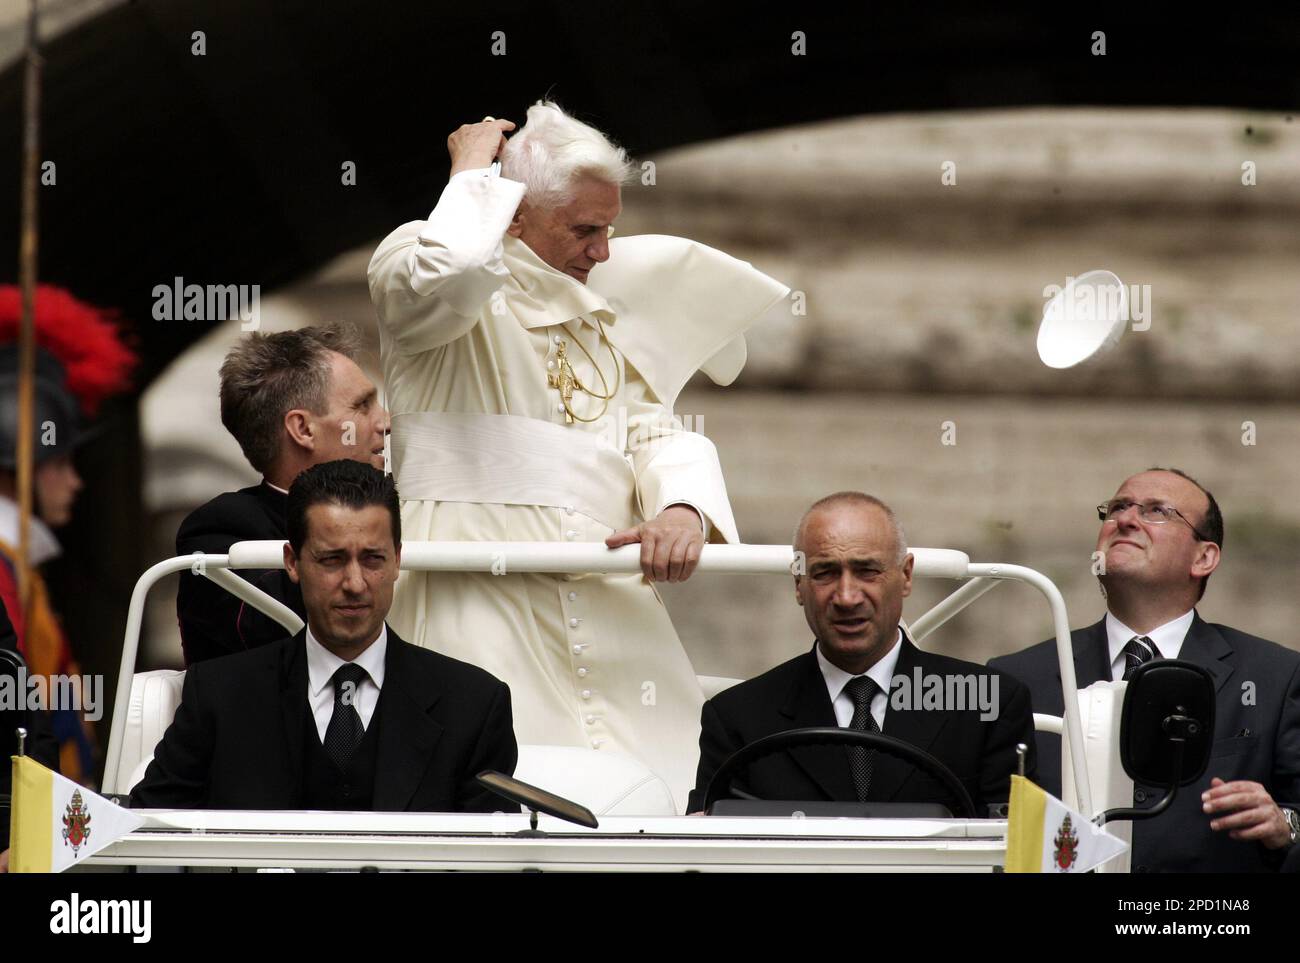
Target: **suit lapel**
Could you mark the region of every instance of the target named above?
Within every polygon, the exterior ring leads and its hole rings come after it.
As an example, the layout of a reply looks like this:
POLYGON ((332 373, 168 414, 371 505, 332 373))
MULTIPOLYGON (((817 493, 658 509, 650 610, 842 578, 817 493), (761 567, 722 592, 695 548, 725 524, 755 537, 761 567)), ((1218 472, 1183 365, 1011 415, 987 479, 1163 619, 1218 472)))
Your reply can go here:
MULTIPOLYGON (((1108 639, 1104 617, 1099 621, 1071 635, 1077 688, 1085 688, 1099 681, 1111 681, 1111 669, 1108 639)), ((1059 682, 1060 674, 1058 667, 1057 676, 1059 682)))
MULTIPOLYGON (((814 651, 810 650, 802 661, 785 701, 778 711, 788 720, 787 729, 811 727, 834 727, 838 725, 823 676, 814 651)), ((855 800, 856 796, 845 750, 843 746, 805 746, 788 751, 788 755, 818 786, 830 800, 855 800)))
POLYGON ((1193 621, 1180 649, 1179 659, 1191 662, 1206 669, 1213 676, 1216 693, 1222 689, 1234 671, 1234 667, 1224 661, 1235 652, 1221 634, 1208 623, 1201 619, 1198 613, 1194 613, 1193 621))
MULTIPOLYGON (((903 675, 911 689, 911 709, 895 709, 892 704, 886 709, 883 733, 902 740, 920 749, 929 751, 950 717, 948 712, 923 709, 923 691, 917 692, 915 670, 920 668, 922 676, 935 674, 927 672, 927 655, 917 649, 904 633, 900 643, 901 649, 895 670, 895 679, 903 675)), ((873 771, 869 796, 870 800, 889 801, 897 797, 916 768, 902 759, 878 752, 874 758, 873 771)), ((891 695, 895 688, 891 682, 891 695)))
POLYGON ((373 799, 373 808, 380 811, 403 811, 407 809, 421 782, 433 756, 433 751, 443 732, 443 727, 429 716, 429 711, 441 696, 441 682, 421 660, 412 658, 412 648, 389 628, 385 668, 385 680, 379 703, 380 728, 373 799))
POLYGON ((288 780, 293 792, 300 792, 303 781, 303 761, 304 739, 309 720, 308 705, 308 677, 305 647, 305 628, 292 638, 292 642, 285 647, 279 666, 279 693, 282 730, 288 767, 288 780))

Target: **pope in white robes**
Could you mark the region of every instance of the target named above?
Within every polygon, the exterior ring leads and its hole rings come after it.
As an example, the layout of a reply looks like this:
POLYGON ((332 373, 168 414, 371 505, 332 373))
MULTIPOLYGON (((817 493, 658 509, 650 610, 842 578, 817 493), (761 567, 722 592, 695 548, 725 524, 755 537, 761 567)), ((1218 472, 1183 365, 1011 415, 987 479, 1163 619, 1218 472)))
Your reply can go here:
POLYGON ((702 695, 695 674, 652 581, 688 578, 705 540, 739 542, 715 447, 701 434, 685 430, 672 411, 679 391, 698 369, 722 385, 736 378, 745 360, 743 331, 789 292, 785 286, 722 252, 682 239, 654 235, 608 240, 632 166, 620 148, 549 103, 530 108, 527 125, 507 141, 508 120, 465 125, 449 138, 453 173, 429 219, 402 225, 380 244, 368 268, 369 285, 380 323, 381 360, 392 423, 392 455, 406 540, 642 543, 642 574, 628 576, 407 572, 399 582, 388 621, 403 638, 483 667, 510 685, 517 738, 521 743, 583 746, 635 756, 666 780, 680 811, 694 782, 702 695))

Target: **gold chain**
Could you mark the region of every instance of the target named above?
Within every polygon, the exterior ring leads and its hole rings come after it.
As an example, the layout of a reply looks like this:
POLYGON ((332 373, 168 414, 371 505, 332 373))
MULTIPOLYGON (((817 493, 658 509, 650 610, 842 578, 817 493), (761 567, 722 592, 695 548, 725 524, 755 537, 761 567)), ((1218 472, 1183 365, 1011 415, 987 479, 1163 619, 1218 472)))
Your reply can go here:
POLYGON ((613 346, 598 316, 595 320, 602 340, 608 349, 614 368, 615 387, 610 391, 609 383, 596 361, 578 338, 566 329, 566 333, 570 333, 582 352, 592 364, 602 384, 603 394, 594 391, 582 382, 569 360, 562 340, 557 355, 560 372, 549 379, 550 386, 561 388, 561 400, 568 422, 594 423, 606 414, 610 402, 617 394, 621 386, 621 375, 613 346), (570 405, 571 391, 564 391, 565 381, 592 397, 605 403, 599 413, 589 418, 578 415, 570 405))

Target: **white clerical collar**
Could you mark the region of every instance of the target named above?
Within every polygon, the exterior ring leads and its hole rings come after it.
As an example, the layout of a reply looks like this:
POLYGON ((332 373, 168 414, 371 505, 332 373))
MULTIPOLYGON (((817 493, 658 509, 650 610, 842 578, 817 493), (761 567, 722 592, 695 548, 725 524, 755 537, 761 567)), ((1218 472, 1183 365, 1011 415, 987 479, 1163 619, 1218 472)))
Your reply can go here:
POLYGON ((582 316, 598 311, 603 312, 602 319, 607 325, 613 324, 616 316, 607 301, 588 286, 547 264, 521 240, 507 234, 503 239, 503 261, 520 288, 519 292, 511 296, 510 309, 524 329, 556 325, 581 317, 586 324, 591 322, 582 316))
MULTIPOLYGON (((30 517, 29 538, 29 561, 31 565, 38 566, 61 554, 61 546, 51 530, 34 512, 30 517)), ((5 496, 0 496, 0 539, 13 548, 16 554, 19 548, 19 506, 15 501, 5 496)))
POLYGON ((289 492, 285 489, 275 485, 264 478, 263 480, 263 484, 275 491, 283 494, 287 496, 289 492))
POLYGON ((815 651, 820 668, 826 683, 828 692, 832 705, 850 680, 864 675, 872 679, 883 693, 888 695, 901 651, 902 632, 900 627, 894 643, 888 652, 867 671, 856 676, 847 672, 830 662, 822 652, 819 641, 815 647, 815 651))
POLYGON ((1143 635, 1153 641, 1159 657, 1177 659, 1180 653, 1182 644, 1193 621, 1195 613, 1194 608, 1181 616, 1146 633, 1139 633, 1126 626, 1112 614, 1108 612, 1105 619, 1111 665, 1113 670, 1124 658, 1122 651, 1125 645, 1136 636, 1143 635))
MULTIPOLYGON (((347 662, 330 651, 319 642, 308 627, 306 633, 306 650, 309 680, 309 694, 317 697, 325 687, 330 684, 336 671, 347 662)), ((387 638, 387 629, 385 624, 376 640, 351 662, 366 671, 377 688, 383 688, 387 638)))

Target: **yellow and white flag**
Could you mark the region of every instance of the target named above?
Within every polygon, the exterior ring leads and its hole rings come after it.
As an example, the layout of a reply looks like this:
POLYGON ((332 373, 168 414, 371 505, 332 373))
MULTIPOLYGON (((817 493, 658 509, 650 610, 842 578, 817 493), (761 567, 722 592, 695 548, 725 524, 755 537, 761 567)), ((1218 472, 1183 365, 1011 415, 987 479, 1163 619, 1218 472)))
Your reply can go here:
POLYGON ((1024 873, 1085 873, 1129 848, 1124 841, 1105 831, 1024 777, 1013 775, 1011 781, 1005 871, 1024 873))
POLYGON ((12 761, 12 800, 10 846, 10 872, 60 872, 85 859, 140 826, 144 819, 130 811, 56 773, 25 756, 13 756, 12 761))

